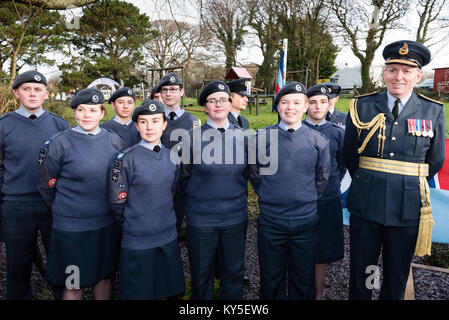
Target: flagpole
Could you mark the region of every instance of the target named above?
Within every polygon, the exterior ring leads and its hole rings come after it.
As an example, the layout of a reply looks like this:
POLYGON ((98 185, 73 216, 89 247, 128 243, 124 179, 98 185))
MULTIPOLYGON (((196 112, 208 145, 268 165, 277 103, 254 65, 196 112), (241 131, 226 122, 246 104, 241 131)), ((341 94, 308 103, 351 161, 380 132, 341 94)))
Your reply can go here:
POLYGON ((288 40, 286 37, 284 40, 283 38, 283 43, 284 61, 284 81, 283 85, 285 85, 287 76, 287 56, 288 40))

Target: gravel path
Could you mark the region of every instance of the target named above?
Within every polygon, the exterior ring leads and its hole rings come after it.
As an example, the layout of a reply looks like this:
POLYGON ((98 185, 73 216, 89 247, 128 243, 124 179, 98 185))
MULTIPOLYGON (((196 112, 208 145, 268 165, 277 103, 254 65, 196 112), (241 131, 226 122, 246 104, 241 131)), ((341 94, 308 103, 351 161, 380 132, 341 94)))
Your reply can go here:
MULTIPOLYGON (((427 270, 419 268, 413 268, 415 296, 416 300, 449 300, 449 274, 427 270)), ((349 229, 345 226, 345 258, 329 266, 327 274, 325 292, 324 297, 329 300, 348 300, 349 274, 349 229)), ((259 273, 257 249, 257 225, 255 221, 249 221, 248 226, 246 249, 246 256, 245 275, 249 281, 245 284, 244 291, 244 299, 249 300, 255 300, 259 298, 259 273)), ((33 266, 32 283, 32 289, 33 295, 39 299, 43 299, 48 298, 47 290, 44 290, 45 286, 45 282, 37 271, 33 266)), ((0 300, 4 300, 6 292, 6 270, 5 251, 4 244, 0 243, 0 300)), ((181 254, 184 264, 184 271, 186 278, 190 276, 190 270, 187 255, 188 253, 185 244, 185 240, 180 241, 181 254)), ((422 258, 415 257, 413 262, 423 264, 422 258)), ((378 291, 374 291, 373 300, 378 298, 378 291)))

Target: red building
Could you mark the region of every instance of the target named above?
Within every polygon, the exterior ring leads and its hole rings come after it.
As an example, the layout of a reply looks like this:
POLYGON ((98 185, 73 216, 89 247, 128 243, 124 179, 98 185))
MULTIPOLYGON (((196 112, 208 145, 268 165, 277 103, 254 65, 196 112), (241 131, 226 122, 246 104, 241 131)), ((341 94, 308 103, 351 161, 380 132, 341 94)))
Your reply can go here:
POLYGON ((434 92, 437 93, 439 92, 444 93, 449 93, 449 67, 445 67, 447 68, 438 68, 434 69, 434 92))

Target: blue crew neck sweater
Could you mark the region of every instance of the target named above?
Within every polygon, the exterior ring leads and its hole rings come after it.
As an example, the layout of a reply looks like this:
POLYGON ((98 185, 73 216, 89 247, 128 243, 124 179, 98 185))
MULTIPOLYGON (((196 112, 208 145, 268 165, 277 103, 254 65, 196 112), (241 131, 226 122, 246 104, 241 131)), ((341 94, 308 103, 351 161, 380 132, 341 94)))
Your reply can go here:
POLYGON ((53 135, 68 128, 68 124, 65 120, 54 114, 45 111, 42 115, 35 119, 29 119, 15 112, 3 115, 0 121, 0 179, 1 191, 4 195, 3 199, 11 201, 40 201, 42 200, 37 189, 37 159, 41 146, 53 135))
POLYGON ((344 130, 337 125, 327 121, 325 124, 319 126, 315 126, 303 120, 303 124, 321 133, 328 139, 331 158, 331 171, 328 183, 323 195, 319 200, 326 200, 338 197, 340 196, 340 190, 341 182, 346 172, 346 167, 343 158, 343 150, 344 130))
POLYGON ((171 148, 179 142, 178 140, 172 141, 170 140, 170 136, 173 130, 180 128, 188 131, 192 129, 195 122, 199 124, 199 120, 193 115, 186 111, 182 116, 177 119, 173 120, 167 119, 167 126, 162 135, 161 140, 162 144, 171 151, 171 148))
POLYGON ((125 149, 130 147, 134 145, 140 141, 140 136, 135 126, 135 122, 131 122, 129 125, 123 124, 117 122, 112 119, 100 125, 101 127, 109 130, 114 132, 120 136, 123 141, 123 148, 125 149))
POLYGON ((39 174, 39 190, 46 203, 51 206, 53 217, 53 228, 64 231, 79 232, 99 229, 109 225, 114 222, 107 190, 108 169, 112 156, 122 148, 122 141, 118 135, 104 129, 98 134, 93 136, 80 133, 70 129, 53 137, 50 142, 46 144, 46 151, 42 163, 38 166, 39 174))
POLYGON ((270 216, 286 219, 292 219, 305 218, 316 214, 317 208, 317 201, 322 195, 326 187, 331 167, 331 163, 328 140, 322 135, 306 126, 302 126, 292 133, 286 132, 278 124, 265 128, 265 133, 258 133, 267 135, 266 146, 258 145, 258 148, 266 148, 266 152, 272 157, 270 141, 270 131, 278 130, 278 168, 276 173, 271 175, 256 175, 255 189, 259 197, 260 212, 270 216))
MULTIPOLYGON (((201 130, 202 136, 206 130, 213 130, 219 133, 221 138, 220 142, 223 150, 220 164, 213 163, 209 164, 204 163, 204 157, 201 158, 201 163, 197 164, 193 163, 193 143, 191 143, 191 154, 190 164, 181 163, 181 168, 179 188, 182 193, 186 196, 185 200, 186 212, 186 223, 193 226, 198 227, 225 226, 239 223, 248 218, 247 203, 247 183, 248 179, 247 160, 247 139, 242 140, 243 146, 237 146, 239 140, 235 138, 228 140, 232 141, 233 153, 233 158, 230 164, 226 164, 225 140, 227 135, 235 135, 235 131, 245 134, 243 130, 231 124, 227 130, 222 133, 206 124, 194 130, 201 130), (237 147, 244 152, 243 163, 239 164, 236 160, 236 151, 237 147)), ((211 143, 211 141, 201 141, 201 150, 202 154, 211 150, 207 148, 211 143)), ((190 130, 190 138, 192 142, 193 130, 190 130)), ((209 154, 214 155, 215 150, 209 154)))
POLYGON ((123 229, 122 247, 134 250, 145 250, 165 245, 177 238, 176 219, 173 207, 173 197, 179 172, 179 166, 172 163, 170 159, 170 151, 163 146, 158 153, 141 145, 136 145, 128 149, 124 150, 119 161, 114 157, 114 164, 119 163, 111 169, 118 174, 115 178, 113 174, 109 180, 110 186, 111 201, 116 219, 123 229), (120 196, 124 191, 127 196, 123 202, 120 196))

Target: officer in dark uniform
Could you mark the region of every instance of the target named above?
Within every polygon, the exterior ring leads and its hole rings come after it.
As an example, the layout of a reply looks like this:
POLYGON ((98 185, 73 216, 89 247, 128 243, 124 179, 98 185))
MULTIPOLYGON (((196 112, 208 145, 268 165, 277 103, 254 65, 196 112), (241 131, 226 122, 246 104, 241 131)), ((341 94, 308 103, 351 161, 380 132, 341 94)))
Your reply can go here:
POLYGON ((377 262, 382 248, 383 270, 383 281, 379 299, 403 299, 413 254, 420 256, 430 254, 432 219, 427 180, 440 170, 444 161, 445 135, 445 124, 443 104, 413 92, 413 86, 421 80, 422 72, 421 68, 429 63, 431 54, 425 46, 416 42, 406 40, 392 43, 386 46, 382 54, 385 59, 384 78, 386 85, 386 91, 360 96, 351 102, 350 115, 347 120, 344 143, 344 158, 352 179, 347 200, 347 205, 350 212, 350 299, 371 299, 377 262))
POLYGON ((330 122, 334 123, 340 126, 344 126, 346 122, 346 118, 347 114, 336 109, 335 105, 338 100, 342 90, 340 86, 338 84, 334 83, 326 82, 328 83, 322 83, 328 88, 330 92, 329 97, 329 111, 327 117, 326 115, 326 120, 330 122))
POLYGON ((251 93, 251 84, 250 79, 246 78, 242 78, 240 79, 234 80, 227 83, 230 89, 232 102, 231 103, 231 110, 228 115, 228 119, 232 124, 245 130, 249 129, 249 123, 247 119, 240 114, 241 110, 245 110, 248 103, 248 97, 251 93))

